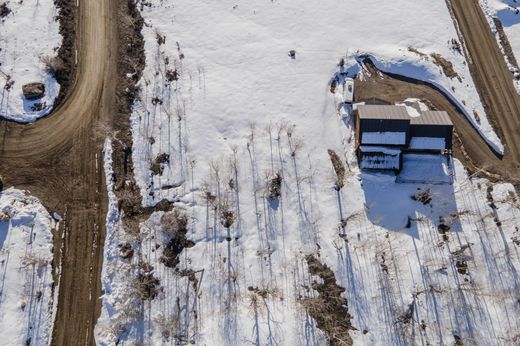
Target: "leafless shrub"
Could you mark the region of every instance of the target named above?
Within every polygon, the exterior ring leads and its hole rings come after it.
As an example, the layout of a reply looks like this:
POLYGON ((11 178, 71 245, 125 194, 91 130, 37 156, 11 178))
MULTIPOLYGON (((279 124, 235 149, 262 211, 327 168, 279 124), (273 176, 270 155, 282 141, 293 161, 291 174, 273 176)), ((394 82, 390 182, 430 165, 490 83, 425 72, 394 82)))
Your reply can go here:
MULTIPOLYGON (((6 222, 10 220, 11 218, 12 217, 8 214, 4 212, 0 212, 0 222, 6 222)), ((2 183, 0 176, 0 187, 2 183)), ((0 190, 1 192, 1 187, 0 190)))
POLYGON ((230 228, 233 224, 235 221, 235 217, 234 213, 230 210, 226 204, 221 204, 219 208, 220 210, 220 221, 222 226, 226 228, 230 228))
POLYGON ((164 341, 169 341, 169 339, 174 330, 178 330, 180 323, 179 317, 176 315, 171 315, 167 317, 162 314, 161 314, 154 318, 155 323, 160 327, 162 337, 164 341))
POLYGON ((164 164, 169 163, 169 155, 165 153, 161 153, 163 154, 159 154, 151 164, 150 167, 150 171, 151 171, 153 175, 162 175, 162 174, 164 170, 164 164))
POLYGON ((166 75, 165 75, 168 82, 177 81, 178 79, 178 73, 176 69, 169 69, 166 71, 166 75))
POLYGON ((9 7, 7 6, 7 2, 3 2, 5 3, 0 4, 0 18, 3 18, 7 16, 11 11, 9 7))
POLYGON ((163 229, 169 236, 173 237, 180 233, 186 233, 187 229, 188 219, 186 215, 182 210, 176 208, 171 211, 163 214, 160 221, 163 229))
POLYGON ((268 198, 273 199, 278 199, 281 195, 282 177, 280 173, 276 173, 272 178, 268 179, 267 187, 268 193, 268 198))
POLYGON ((63 78, 65 73, 67 73, 68 69, 64 61, 58 56, 53 57, 47 56, 43 56, 41 60, 45 67, 45 69, 48 73, 54 77, 59 80, 63 78))
POLYGON ((157 96, 156 96, 151 99, 152 106, 153 105, 162 105, 163 103, 162 99, 157 96))
POLYGON ((414 200, 420 202, 425 205, 431 202, 432 201, 432 197, 431 190, 429 189, 419 189, 410 197, 414 200))
POLYGON ((138 274, 134 280, 133 285, 138 296, 142 300, 153 300, 157 295, 160 291, 160 280, 154 276, 153 271, 154 270, 153 266, 146 262, 141 261, 138 265, 138 274))
POLYGON ((44 258, 33 253, 29 253, 27 254, 21 258, 21 264, 20 268, 23 269, 29 267, 35 267, 39 270, 48 265, 48 260, 44 258))
POLYGON ((161 218, 161 224, 164 232, 169 235, 170 239, 164 248, 163 253, 159 260, 167 267, 171 268, 175 268, 180 262, 178 258, 179 254, 186 248, 194 247, 195 243, 186 238, 188 219, 184 211, 178 209, 174 209, 171 211, 164 214, 161 218))
POLYGON ((278 298, 280 293, 278 289, 274 288, 261 288, 254 286, 248 286, 248 291, 252 292, 258 296, 264 299, 271 298, 278 298))
POLYGON ((338 154, 333 150, 329 149, 328 153, 330 157, 334 171, 335 171, 336 175, 335 189, 338 191, 344 186, 345 173, 346 171, 342 161, 338 154))
POLYGON ((157 29, 155 32, 156 36, 156 40, 159 46, 160 45, 165 44, 166 38, 166 36, 165 35, 161 35, 161 34, 157 29))
POLYGON ((128 259, 132 258, 134 254, 134 250, 131 244, 129 243, 125 243, 120 245, 120 257, 124 259, 128 259))

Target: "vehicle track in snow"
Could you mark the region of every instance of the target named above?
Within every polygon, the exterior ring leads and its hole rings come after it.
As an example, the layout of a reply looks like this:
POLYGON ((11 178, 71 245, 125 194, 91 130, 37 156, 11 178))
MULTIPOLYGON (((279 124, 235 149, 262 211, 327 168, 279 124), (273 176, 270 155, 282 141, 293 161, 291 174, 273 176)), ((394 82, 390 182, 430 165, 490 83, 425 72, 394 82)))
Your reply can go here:
POLYGON ((54 261, 60 264, 61 275, 55 287, 59 289, 56 318, 54 326, 52 345, 94 345, 93 328, 100 311, 100 298, 101 293, 100 276, 102 264, 107 206, 105 178, 102 170, 103 162, 102 146, 105 134, 96 133, 97 123, 109 123, 115 113, 118 46, 117 19, 117 3, 113 1, 87 0, 78 2, 78 22, 76 31, 77 63, 75 80, 66 98, 52 114, 32 124, 19 124, 4 120, 0 121, 0 169, 5 185, 27 190, 42 201, 49 211, 59 213, 64 219, 55 235, 54 261))

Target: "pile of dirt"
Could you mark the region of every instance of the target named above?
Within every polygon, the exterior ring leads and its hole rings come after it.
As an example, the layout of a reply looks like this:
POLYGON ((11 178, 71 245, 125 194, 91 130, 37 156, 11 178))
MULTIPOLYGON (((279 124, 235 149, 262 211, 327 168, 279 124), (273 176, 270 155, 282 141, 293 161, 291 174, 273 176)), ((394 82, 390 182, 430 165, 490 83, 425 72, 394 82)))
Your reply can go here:
POLYGON ((351 316, 348 311, 348 301, 340 295, 346 290, 338 285, 333 271, 327 266, 323 264, 313 255, 309 255, 305 257, 310 274, 315 277, 319 278, 319 280, 314 280, 311 287, 317 294, 317 296, 305 297, 300 298, 301 303, 309 314, 317 322, 317 327, 325 333, 331 346, 351 346, 353 342, 349 332, 354 329, 351 324, 351 316))
POLYGON ((451 79, 456 78, 460 81, 462 82, 462 80, 458 74, 455 70, 452 63, 437 53, 433 53, 429 55, 433 58, 433 62, 438 66, 442 68, 443 72, 447 77, 451 79))
POLYGON ((500 43, 504 50, 504 52, 509 62, 510 63, 517 69, 519 69, 519 66, 511 46, 508 38, 504 30, 503 26, 501 22, 497 17, 493 18, 497 31, 498 31, 500 43))
POLYGON ((31 100, 38 99, 43 97, 45 93, 45 86, 43 83, 37 82, 32 82, 34 83, 29 83, 22 86, 22 90, 23 94, 26 99, 31 100))

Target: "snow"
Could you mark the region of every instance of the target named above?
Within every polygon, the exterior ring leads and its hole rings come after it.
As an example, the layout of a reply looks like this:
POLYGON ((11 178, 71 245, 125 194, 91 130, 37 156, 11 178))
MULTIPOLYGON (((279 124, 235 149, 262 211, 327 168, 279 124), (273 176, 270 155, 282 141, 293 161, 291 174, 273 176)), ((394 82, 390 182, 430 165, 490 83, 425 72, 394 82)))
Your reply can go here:
POLYGON ((482 8, 486 16, 490 26, 504 55, 504 58, 510 70, 514 76, 513 82, 519 94, 520 94, 520 71, 509 60, 505 53, 500 41, 499 33, 493 20, 493 18, 499 18, 512 49, 513 53, 518 63, 520 60, 520 6, 516 0, 479 0, 482 8))
POLYGON ((445 156, 441 155, 417 154, 403 154, 403 166, 402 170, 396 178, 396 182, 402 183, 437 184, 451 184, 453 181, 453 162, 445 156))
MULTIPOLYGON (((449 42, 457 36, 445 2, 395 0, 391 2, 355 0, 345 6, 333 0, 314 2, 300 0, 265 2, 176 2, 155 0, 142 8, 147 66, 140 84, 142 92, 131 117, 134 169, 145 207, 167 198, 188 215, 187 236, 195 245, 180 252, 177 268, 167 268, 160 260, 168 239, 161 221, 164 212, 155 212, 140 225, 140 234, 128 234, 119 218, 115 197, 111 193, 103 274, 103 311, 96 327, 96 341, 102 345, 139 343, 143 345, 190 343, 201 345, 326 345, 326 337, 303 307, 300 297, 316 297, 304 256, 312 253, 333 270, 339 285, 346 289, 355 345, 453 344, 457 335, 467 344, 512 344, 519 326, 515 289, 520 283, 516 276, 520 261, 511 237, 520 236, 513 223, 520 213, 511 184, 493 185, 497 210, 488 205, 488 181, 469 178, 458 162, 452 163, 453 184, 397 183, 395 174, 361 172, 357 163, 352 119, 342 111, 343 94, 331 95, 329 83, 338 72, 338 61, 347 55, 346 70, 360 70, 354 57, 370 51, 384 69, 426 80, 446 89, 468 114, 484 112, 462 56, 451 50, 449 42), (144 265, 140 261, 151 265, 162 289, 153 300, 142 301, 135 292, 135 280, 144 265), (436 66, 408 51, 408 47, 441 54, 453 62, 463 82, 445 77, 436 66), (339 191, 327 149, 335 150, 346 168, 344 187, 339 191), (170 155, 161 174, 151 174, 150 165, 163 153, 170 155), (270 196, 269 184, 277 173, 282 177, 280 198, 270 196), (432 201, 426 205, 411 199, 418 189, 430 190, 432 201), (135 252, 131 260, 121 259, 119 245, 130 243, 135 252), (227 229, 222 222, 222 211, 232 212, 236 219, 227 229), (436 229, 442 216, 452 228, 443 235, 436 229), (455 258, 467 264, 469 274, 458 273, 455 258), (165 78, 167 70, 177 69, 179 79, 169 82, 165 78), (414 308, 410 322, 401 321, 411 303, 414 308), (197 280, 196 285, 180 273, 190 269, 197 280), (156 33, 167 36, 165 44, 157 44, 156 33), (452 254, 468 243, 469 253, 452 254), (287 55, 292 48, 297 52, 293 60, 287 55), (262 296, 254 288, 266 291, 262 296)), ((422 177, 434 166, 443 171, 442 162, 412 160, 411 172, 422 177)), ((496 147, 501 145, 484 118, 479 129, 496 147)), ((107 186, 112 189, 110 163, 106 153, 107 186)))
POLYGON ((410 141, 409 148, 412 149, 419 149, 438 150, 442 150, 446 149, 446 142, 444 138, 424 137, 412 137, 410 141))
POLYGON ((58 227, 45 209, 36 198, 29 196, 22 191, 11 188, 0 193, 0 271, 2 279, 0 285, 0 327, 3 345, 46 345, 50 343, 53 321, 53 300, 52 290, 53 278, 52 274, 53 244, 51 229, 58 227))
POLYGON ((362 135, 361 143, 365 145, 369 144, 386 145, 406 145, 406 132, 363 132, 362 135))
POLYGON ((42 58, 55 56, 62 39, 59 33, 59 25, 56 20, 57 12, 52 0, 27 0, 25 1, 9 1, 5 3, 12 12, 0 21, 0 86, 4 91, 0 99, 0 117, 20 122, 33 122, 37 119, 49 113, 52 109, 54 101, 58 95, 60 87, 54 78, 46 72, 42 58), (23 97, 22 85, 32 82, 40 82, 45 84, 45 96, 37 100, 27 100, 23 97), (37 111, 32 108, 37 102, 45 105, 41 110, 37 111), (9 89, 10 82, 14 82, 9 89))
POLYGON ((393 148, 380 146, 360 146, 360 151, 363 152, 371 152, 382 153, 390 155, 397 155, 401 153, 401 151, 402 150, 393 148))

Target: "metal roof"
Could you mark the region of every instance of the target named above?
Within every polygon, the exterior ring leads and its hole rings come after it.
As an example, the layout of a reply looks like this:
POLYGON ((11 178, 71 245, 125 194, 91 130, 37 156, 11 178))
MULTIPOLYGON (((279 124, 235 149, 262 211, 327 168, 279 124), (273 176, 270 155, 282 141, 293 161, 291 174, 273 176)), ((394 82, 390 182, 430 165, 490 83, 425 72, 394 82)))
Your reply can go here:
POLYGON ((411 125, 445 125, 452 126, 453 124, 447 112, 443 111, 422 111, 421 116, 417 117, 411 117, 411 125))
POLYGON ((411 117, 408 112, 406 106, 388 105, 358 105, 357 108, 358 114, 360 119, 396 120, 410 120, 410 124, 415 125, 453 125, 453 124, 447 112, 443 111, 421 111, 421 116, 417 117, 411 117))
POLYGON ((406 107, 402 106, 388 105, 359 105, 357 108, 360 119, 368 119, 401 120, 410 120, 406 107))

